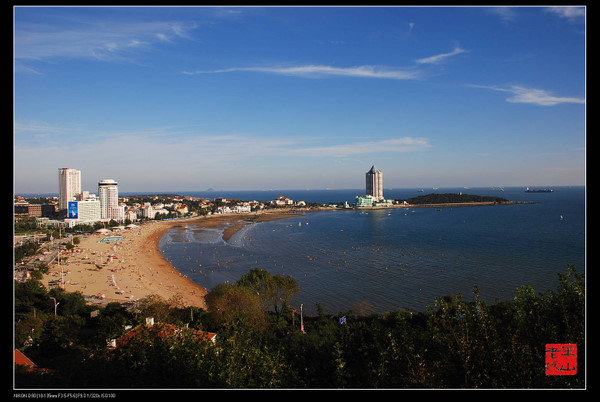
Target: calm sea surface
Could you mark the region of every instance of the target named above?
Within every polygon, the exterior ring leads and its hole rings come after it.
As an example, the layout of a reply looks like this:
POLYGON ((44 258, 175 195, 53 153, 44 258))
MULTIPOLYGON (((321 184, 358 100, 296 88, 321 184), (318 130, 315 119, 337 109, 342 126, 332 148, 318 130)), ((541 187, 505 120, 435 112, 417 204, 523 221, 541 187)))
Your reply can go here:
MULTIPOLYGON (((407 198, 430 193, 462 192, 466 194, 493 195, 516 201, 534 201, 535 204, 449 208, 417 208, 362 211, 346 210, 310 212, 303 216, 249 225, 226 242, 221 239, 222 231, 217 229, 201 229, 191 224, 183 224, 169 230, 158 244, 164 256, 181 272, 209 290, 220 283, 236 281, 251 269, 258 268, 294 277, 301 291, 292 304, 297 309, 302 303, 305 312, 314 313, 319 303, 327 313, 334 314, 351 310, 357 313, 377 313, 402 308, 422 312, 428 305, 433 306, 436 298, 449 294, 461 294, 467 300, 473 300, 473 286, 478 286, 484 299, 491 303, 497 300, 512 300, 517 288, 528 283, 538 292, 555 289, 558 283, 558 273, 566 273, 567 264, 574 264, 581 274, 585 269, 585 187, 554 187, 554 193, 525 193, 521 186, 500 191, 488 188, 424 190, 412 189, 385 190, 385 198, 407 198)), ((355 194, 362 194, 361 190, 189 193, 185 194, 212 198, 216 196, 246 200, 272 200, 278 195, 309 202, 353 202, 355 194)))

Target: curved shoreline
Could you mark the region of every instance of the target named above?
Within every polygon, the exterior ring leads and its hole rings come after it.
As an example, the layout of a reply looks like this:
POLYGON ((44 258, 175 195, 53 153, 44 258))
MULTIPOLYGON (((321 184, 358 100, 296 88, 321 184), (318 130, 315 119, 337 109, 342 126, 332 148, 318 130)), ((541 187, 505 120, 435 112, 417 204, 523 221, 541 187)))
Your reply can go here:
MULTIPOLYGON (((115 243, 102 242, 107 236, 95 234, 87 236, 78 236, 82 240, 73 253, 61 253, 61 264, 52 263, 48 273, 42 277, 42 283, 49 289, 52 283, 56 286, 62 286, 66 291, 82 293, 90 303, 120 302, 119 303, 133 302, 152 295, 157 295, 165 299, 187 306, 206 308, 204 298, 209 291, 183 274, 164 258, 159 248, 159 242, 168 230, 178 225, 194 225, 200 228, 218 228, 223 230, 223 240, 227 241, 236 233, 248 224, 288 218, 305 214, 307 211, 342 210, 338 208, 318 208, 307 210, 270 210, 255 214, 231 214, 184 218, 167 221, 153 221, 146 223, 135 229, 128 229, 118 233, 123 238, 115 243)), ((515 204, 528 202, 509 202, 500 204, 487 203, 435 204, 409 205, 395 206, 391 208, 448 207, 515 204)))
POLYGON ((54 263, 50 265, 48 273, 40 281, 49 289, 54 286, 61 287, 68 292, 80 292, 89 303, 101 303, 116 302, 121 303, 134 302, 151 295, 156 295, 180 304, 205 308, 204 297, 208 291, 182 274, 163 258, 157 245, 164 233, 175 223, 173 222, 151 222, 134 229, 128 229, 117 233, 122 238, 117 242, 102 242, 107 236, 96 234, 80 237, 80 244, 70 253, 61 251, 60 264, 54 263))
POLYGON ((40 280, 48 289, 54 286, 62 287, 69 292, 79 292, 91 303, 100 303, 115 302, 122 303, 133 302, 152 295, 156 295, 180 305, 206 308, 204 297, 209 291, 183 274, 164 258, 159 248, 159 242, 166 232, 174 226, 191 224, 203 228, 223 228, 223 239, 227 240, 247 224, 295 216, 299 213, 287 211, 271 211, 259 214, 232 214, 185 218, 167 221, 152 221, 135 228, 111 234, 123 237, 117 242, 102 242, 108 236, 96 234, 80 237, 80 244, 71 252, 62 251, 59 265, 55 262, 49 266, 49 272, 40 280))

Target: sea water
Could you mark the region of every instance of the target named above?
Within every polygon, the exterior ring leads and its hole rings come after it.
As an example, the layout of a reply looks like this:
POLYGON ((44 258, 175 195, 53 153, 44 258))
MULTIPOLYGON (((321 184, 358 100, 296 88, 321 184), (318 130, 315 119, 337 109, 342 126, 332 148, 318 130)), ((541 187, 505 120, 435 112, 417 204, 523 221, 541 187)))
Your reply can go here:
MULTIPOLYGON (((307 313, 315 313, 317 304, 330 314, 351 311, 362 314, 402 309, 424 311, 427 306, 434 306, 436 298, 449 294, 460 294, 467 300, 473 300, 473 287, 477 285, 483 298, 490 303, 513 299, 516 288, 530 284, 538 293, 557 288, 559 273, 567 273, 567 264, 573 264, 581 274, 585 269, 585 187, 555 187, 553 193, 525 193, 523 187, 500 190, 487 188, 419 190, 415 189, 385 190, 386 198, 407 198, 430 193, 461 192, 468 194, 499 196, 514 201, 534 201, 530 204, 461 207, 318 211, 280 220, 249 224, 227 241, 222 240, 222 229, 202 229, 192 224, 176 225, 165 234, 159 244, 162 253, 180 272, 209 290, 220 283, 233 283, 250 270, 256 268, 264 269, 274 274, 290 275, 297 283, 301 291, 292 301, 292 306, 298 309, 301 303, 307 313)), ((292 199, 319 203, 351 201, 360 190, 313 191, 281 193, 292 199)), ((280 193, 242 192, 218 196, 248 200, 270 200, 280 193)))

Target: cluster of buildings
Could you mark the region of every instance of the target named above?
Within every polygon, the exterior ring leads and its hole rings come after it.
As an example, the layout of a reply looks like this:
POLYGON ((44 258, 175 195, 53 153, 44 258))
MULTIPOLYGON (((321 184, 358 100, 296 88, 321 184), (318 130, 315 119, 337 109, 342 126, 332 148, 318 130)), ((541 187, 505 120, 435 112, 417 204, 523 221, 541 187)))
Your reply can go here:
POLYGON ((101 221, 107 222, 113 220, 117 222, 124 222, 125 218, 125 207, 119 204, 118 189, 118 183, 112 179, 104 179, 99 181, 98 186, 98 195, 91 194, 87 191, 82 191, 81 186, 81 171, 75 169, 63 168, 59 168, 59 210, 63 212, 66 208, 67 213, 64 221, 68 227, 72 227, 78 224, 89 224, 101 221))
POLYGON ((217 207, 215 212, 219 214, 234 213, 249 213, 255 210, 261 210, 270 207, 303 207, 307 204, 303 201, 296 201, 284 196, 279 196, 269 202, 253 201, 244 201, 221 199, 218 201, 229 205, 222 205, 217 207))
POLYGON ((78 224, 92 224, 98 222, 108 222, 112 220, 119 222, 124 222, 126 218, 126 206, 119 203, 118 184, 115 180, 109 179, 100 180, 98 184, 98 194, 91 194, 87 191, 82 191, 81 180, 81 170, 66 168, 59 168, 58 174, 59 190, 58 203, 36 204, 30 204, 19 198, 15 203, 15 216, 26 216, 35 217, 38 225, 51 225, 72 227, 78 224), (52 218, 61 218, 58 221, 52 218))
POLYGON ((73 227, 80 224, 91 224, 114 221, 120 223, 126 220, 133 221, 145 218, 154 220, 157 214, 166 215, 189 216, 193 212, 188 210, 188 204, 183 201, 198 201, 197 207, 201 210, 206 209, 205 214, 249 213, 254 210, 258 210, 268 207, 293 207, 306 205, 302 200, 297 202, 284 196, 280 196, 269 202, 228 200, 218 198, 211 201, 194 197, 174 197, 167 203, 162 203, 154 198, 153 203, 147 202, 126 204, 127 198, 119 199, 118 184, 114 179, 103 179, 98 182, 98 194, 93 194, 82 190, 82 175, 80 170, 68 168, 59 168, 58 172, 59 192, 58 198, 45 204, 31 204, 22 197, 17 196, 14 205, 14 216, 34 217, 38 226, 52 226, 73 227))
MULTIPOLYGON (((141 218, 154 219, 157 214, 167 214, 175 212, 180 216, 189 214, 186 204, 182 202, 175 202, 171 205, 146 203, 129 206, 119 200, 118 183, 112 179, 103 179, 98 182, 98 191, 97 195, 82 190, 80 170, 68 168, 60 168, 58 172, 59 186, 59 195, 57 203, 50 202, 46 204, 30 204, 23 199, 17 199, 14 205, 15 216, 24 216, 35 217, 38 225, 51 225, 71 227, 81 224, 94 224, 98 222, 108 222, 113 221, 121 223, 127 220, 134 221, 141 218)), ((383 173, 373 165, 366 175, 366 190, 365 195, 355 196, 354 208, 389 207, 394 201, 385 199, 383 193, 383 173)), ((302 207, 306 205, 303 201, 295 201, 284 196, 280 196, 268 203, 254 201, 232 203, 233 200, 215 199, 218 204, 214 209, 215 213, 223 214, 232 213, 247 213, 267 207, 302 207)), ((211 208, 215 204, 200 199, 199 208, 211 208)), ((345 203, 346 208, 351 207, 345 203)))

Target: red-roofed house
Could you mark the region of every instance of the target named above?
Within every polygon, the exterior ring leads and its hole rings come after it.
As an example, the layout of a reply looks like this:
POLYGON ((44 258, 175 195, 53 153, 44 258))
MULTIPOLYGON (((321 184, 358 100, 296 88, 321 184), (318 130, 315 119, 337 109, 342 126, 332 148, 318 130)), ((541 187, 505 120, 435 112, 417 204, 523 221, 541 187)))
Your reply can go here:
MULTIPOLYGON (((158 336, 163 339, 179 336, 186 334, 196 337, 198 339, 205 339, 211 341, 213 344, 216 343, 216 333, 186 328, 177 327, 173 325, 160 323, 162 324, 152 324, 146 326, 158 336)), ((136 337, 141 331, 142 327, 138 326, 112 342, 112 347, 119 347, 127 344, 132 339, 136 337)))
POLYGON ((34 362, 32 361, 19 350, 15 348, 14 353, 14 361, 15 365, 19 365, 24 366, 26 367, 28 371, 45 372, 51 371, 51 370, 43 368, 38 368, 34 362))
POLYGON ((22 365, 28 367, 31 371, 36 365, 20 351, 16 348, 14 351, 14 363, 18 365, 22 365))

